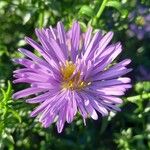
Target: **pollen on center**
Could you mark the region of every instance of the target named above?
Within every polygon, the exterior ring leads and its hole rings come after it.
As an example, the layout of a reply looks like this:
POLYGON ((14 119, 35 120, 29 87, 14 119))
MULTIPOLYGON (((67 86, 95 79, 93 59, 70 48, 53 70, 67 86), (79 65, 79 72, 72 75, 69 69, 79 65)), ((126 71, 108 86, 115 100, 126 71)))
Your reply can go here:
POLYGON ((62 88, 65 89, 76 90, 80 90, 84 88, 85 87, 90 84, 90 82, 86 82, 81 79, 81 72, 79 70, 75 70, 77 69, 75 64, 71 61, 66 61, 65 65, 62 66, 60 70, 61 71, 62 81, 62 88))

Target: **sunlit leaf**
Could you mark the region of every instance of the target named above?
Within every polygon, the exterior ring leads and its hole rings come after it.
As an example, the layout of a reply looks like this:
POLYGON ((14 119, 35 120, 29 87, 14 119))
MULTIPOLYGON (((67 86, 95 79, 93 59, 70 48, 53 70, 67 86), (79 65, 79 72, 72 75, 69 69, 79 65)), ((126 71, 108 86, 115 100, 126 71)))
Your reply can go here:
POLYGON ((79 12, 79 15, 83 16, 81 15, 83 15, 87 16, 92 17, 94 16, 94 12, 92 8, 86 5, 85 5, 83 6, 82 6, 79 12))
POLYGON ((111 7, 113 7, 119 11, 121 11, 121 7, 122 9, 121 4, 120 2, 116 0, 111 0, 113 1, 108 1, 106 5, 106 6, 111 7))
POLYGON ((31 13, 27 13, 27 15, 26 13, 23 19, 23 24, 25 24, 29 21, 31 17, 31 13))

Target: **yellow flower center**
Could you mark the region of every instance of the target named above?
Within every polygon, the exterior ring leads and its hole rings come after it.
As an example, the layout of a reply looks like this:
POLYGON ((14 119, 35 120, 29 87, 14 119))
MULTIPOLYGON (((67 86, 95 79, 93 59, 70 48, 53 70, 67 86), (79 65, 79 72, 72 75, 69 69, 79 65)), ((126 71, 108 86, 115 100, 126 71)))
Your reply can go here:
POLYGON ((62 88, 65 89, 76 90, 74 89, 79 90, 80 90, 87 86, 88 85, 92 84, 89 81, 88 83, 82 80, 81 81, 80 75, 81 77, 81 73, 82 72, 78 71, 75 73, 76 68, 75 63, 74 65, 72 61, 66 61, 65 65, 61 67, 61 68, 60 72, 61 70, 62 80, 62 88))
POLYGON ((141 26, 145 25, 145 21, 144 17, 140 16, 139 15, 136 19, 136 24, 140 25, 141 26))

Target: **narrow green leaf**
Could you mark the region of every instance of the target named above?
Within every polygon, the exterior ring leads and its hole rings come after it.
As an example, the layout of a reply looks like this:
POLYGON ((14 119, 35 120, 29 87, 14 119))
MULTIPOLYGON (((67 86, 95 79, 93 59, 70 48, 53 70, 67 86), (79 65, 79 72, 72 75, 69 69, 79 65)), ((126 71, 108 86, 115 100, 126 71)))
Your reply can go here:
POLYGON ((7 103, 11 98, 11 93, 12 89, 10 81, 8 81, 8 87, 6 91, 6 93, 4 89, 1 89, 3 96, 3 100, 2 100, 4 104, 8 104, 7 103))
POLYGON ((2 89, 1 89, 3 97, 2 103, 3 102, 7 101, 6 100, 6 94, 4 90, 2 89))
POLYGON ((17 112, 14 110, 9 109, 8 112, 12 113, 15 118, 21 123, 21 121, 22 121, 20 116, 19 116, 18 112, 17 112))
POLYGON ((7 96, 10 96, 11 95, 12 87, 10 81, 8 81, 8 87, 6 93, 7 96))

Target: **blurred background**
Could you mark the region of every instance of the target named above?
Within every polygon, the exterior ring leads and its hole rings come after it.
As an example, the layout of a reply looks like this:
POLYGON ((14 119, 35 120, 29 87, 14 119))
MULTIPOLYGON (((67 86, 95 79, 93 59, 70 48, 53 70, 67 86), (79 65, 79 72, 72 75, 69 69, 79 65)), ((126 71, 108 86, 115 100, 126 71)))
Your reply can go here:
POLYGON ((101 15, 97 17, 97 13, 103 1, 104 0, 0 0, 0 86, 1 90, 0 97, 0 150, 62 150, 70 149, 73 150, 148 150, 150 149, 150 68, 150 0, 108 0, 105 9, 101 15), (129 75, 132 79, 133 88, 127 92, 125 97, 123 97, 124 103, 120 106, 122 111, 117 113, 111 112, 109 116, 104 118, 99 117, 99 120, 95 121, 91 119, 87 119, 87 126, 84 126, 81 116, 77 116, 73 123, 65 125, 64 131, 60 134, 57 133, 54 123, 50 128, 45 129, 33 118, 29 118, 29 114, 35 105, 26 104, 24 100, 13 101, 11 98, 13 92, 26 87, 26 85, 21 84, 16 86, 12 84, 12 71, 19 66, 12 63, 12 58, 21 57, 23 56, 16 50, 20 47, 24 47, 33 50, 24 42, 24 37, 27 36, 31 37, 36 40, 34 30, 37 28, 53 26, 60 20, 65 24, 65 28, 68 29, 74 20, 78 20, 82 28, 82 31, 86 31, 87 25, 91 24, 95 30, 100 28, 103 32, 114 31, 114 42, 121 41, 123 48, 122 54, 118 57, 117 61, 123 60, 125 58, 131 58, 132 60, 131 66, 133 70, 129 75))

